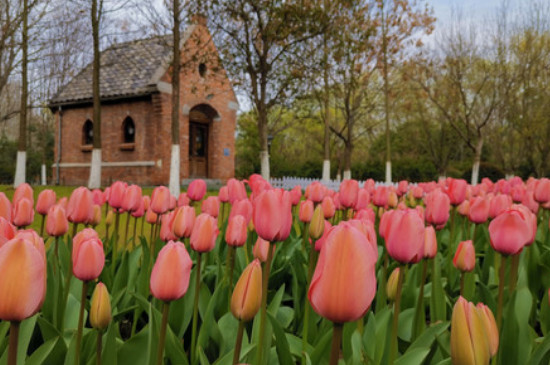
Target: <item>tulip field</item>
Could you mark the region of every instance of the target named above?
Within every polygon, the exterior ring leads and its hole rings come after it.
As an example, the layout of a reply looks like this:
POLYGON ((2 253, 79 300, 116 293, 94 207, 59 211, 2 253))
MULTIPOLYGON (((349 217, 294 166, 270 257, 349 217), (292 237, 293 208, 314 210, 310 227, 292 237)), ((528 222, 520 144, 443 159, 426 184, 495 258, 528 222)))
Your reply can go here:
POLYGON ((437 182, 412 183, 404 181, 388 186, 368 181, 343 180, 338 191, 329 190, 320 182, 286 191, 274 188, 257 174, 246 180, 231 179, 217 192, 206 192, 206 183, 198 178, 176 197, 164 185, 148 190, 119 181, 104 189, 69 188, 35 189, 27 184, 0 193, 0 364, 131 364, 262 364, 409 364, 472 365, 495 364, 550 364, 550 179, 514 179, 494 181, 486 179, 474 187, 459 179, 448 178, 437 182))

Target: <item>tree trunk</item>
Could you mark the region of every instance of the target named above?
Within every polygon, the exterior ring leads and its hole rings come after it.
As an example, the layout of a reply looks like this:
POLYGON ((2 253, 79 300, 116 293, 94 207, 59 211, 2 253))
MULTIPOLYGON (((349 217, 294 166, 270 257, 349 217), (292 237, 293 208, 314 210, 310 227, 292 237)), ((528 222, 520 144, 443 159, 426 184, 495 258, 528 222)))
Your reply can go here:
POLYGON ((17 155, 15 176, 14 183, 15 188, 26 181, 26 154, 27 140, 27 110, 28 88, 28 77, 27 73, 28 67, 28 0, 23 0, 22 29, 21 48, 22 46, 21 75, 21 98, 20 109, 19 132, 18 150, 17 155))
POLYGON ((102 161, 101 140, 101 112, 100 89, 100 64, 99 41, 99 25, 102 9, 98 7, 97 0, 92 0, 91 14, 93 45, 93 73, 92 77, 93 99, 93 146, 89 179, 88 186, 91 189, 99 188, 101 185, 101 165, 102 161))
POLYGON ((345 143, 344 154, 344 161, 343 178, 344 180, 349 179, 351 179, 351 159, 353 147, 353 146, 350 140, 345 143))
POLYGON ((268 181, 270 180, 270 164, 268 144, 267 121, 267 111, 262 106, 258 110, 258 128, 260 143, 260 156, 261 170, 261 174, 264 179, 268 181))
MULTIPOLYGON (((389 89, 388 70, 387 47, 386 20, 384 16, 384 9, 382 8, 382 35, 383 69, 384 100, 385 127, 386 147, 386 159, 385 182, 390 184, 392 181, 391 153, 390 128, 389 105, 389 89)), ((382 6, 383 8, 384 3, 382 1, 382 6)))
POLYGON ((180 27, 180 5, 179 0, 173 0, 173 48, 172 77, 172 99, 171 122, 172 145, 171 154, 169 189, 172 195, 178 197, 180 190, 180 156, 179 133, 179 108, 180 86, 180 27))
MULTIPOLYGON (((328 59, 328 49, 326 36, 325 34, 324 43, 324 92, 323 96, 324 110, 324 157, 322 175, 322 181, 330 181, 330 116, 329 110, 330 104, 330 96, 328 68, 329 68, 328 59)), ((327 1, 325 0, 325 7, 327 7, 327 1)))
POLYGON ((483 142, 483 138, 484 137, 480 136, 475 147, 475 153, 473 166, 472 168, 471 185, 475 186, 478 182, 479 176, 479 172, 483 142))

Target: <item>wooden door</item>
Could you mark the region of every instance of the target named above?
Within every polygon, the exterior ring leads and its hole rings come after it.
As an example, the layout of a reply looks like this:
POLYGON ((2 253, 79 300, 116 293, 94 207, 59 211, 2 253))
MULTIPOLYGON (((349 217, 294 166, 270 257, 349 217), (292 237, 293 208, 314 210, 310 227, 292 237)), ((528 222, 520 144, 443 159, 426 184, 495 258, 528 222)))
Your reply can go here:
POLYGON ((196 123, 190 123, 189 132, 190 141, 189 144, 189 172, 191 178, 208 178, 208 124, 196 123))

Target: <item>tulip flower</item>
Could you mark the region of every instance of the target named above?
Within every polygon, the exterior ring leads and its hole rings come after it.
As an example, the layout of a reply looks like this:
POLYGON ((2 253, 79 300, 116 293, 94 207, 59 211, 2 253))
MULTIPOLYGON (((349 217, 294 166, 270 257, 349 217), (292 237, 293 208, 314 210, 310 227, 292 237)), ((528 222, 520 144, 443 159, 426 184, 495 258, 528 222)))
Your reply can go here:
POLYGON ((106 201, 106 197, 104 193, 99 189, 94 189, 92 190, 92 194, 93 204, 95 204, 101 206, 103 206, 104 205, 106 201))
POLYGON ((118 211, 118 209, 122 208, 124 202, 125 192, 128 186, 127 183, 120 181, 115 181, 110 187, 108 197, 108 201, 109 205, 118 211))
POLYGON ((154 189, 152 194, 151 199, 150 209, 155 213, 159 215, 166 213, 169 209, 170 205, 170 196, 171 198, 170 192, 168 188, 164 186, 159 186, 154 189))
POLYGON ((387 187, 383 186, 379 186, 374 190, 374 194, 372 197, 372 201, 375 206, 380 208, 385 207, 388 205, 388 196, 389 192, 387 187))
POLYGON ((290 199, 289 193, 285 191, 272 189, 262 192, 254 201, 253 221, 257 232, 260 237, 271 242, 280 241, 284 241, 289 236, 292 223, 292 219, 290 199))
POLYGON ((486 222, 489 216, 490 207, 492 203, 490 203, 488 199, 484 197, 479 197, 475 198, 471 198, 469 210, 468 217, 470 221, 476 224, 481 224, 486 222))
POLYGON ((471 240, 466 240, 468 241, 463 241, 459 243, 457 250, 453 259, 453 264, 456 268, 462 272, 470 272, 474 270, 475 266, 475 249, 471 240))
POLYGON ((408 210, 397 210, 390 213, 385 213, 389 219, 384 222, 384 228, 382 222, 380 225, 380 230, 385 229, 383 236, 386 242, 386 248, 390 256, 395 260, 403 264, 419 262, 423 258, 424 242, 424 225, 421 218, 415 210, 410 209, 408 210))
POLYGON ((370 193, 364 189, 359 189, 357 199, 354 206, 354 210, 357 211, 368 209, 371 209, 369 208, 370 198, 370 193))
POLYGON ((545 203, 550 201, 550 179, 546 178, 542 178, 536 183, 534 191, 534 199, 539 203, 545 203))
POLYGON ((262 295, 262 272, 261 265, 258 259, 254 259, 245 269, 238 280, 232 295, 230 305, 231 312, 239 321, 239 325, 233 359, 233 364, 237 364, 239 360, 243 333, 243 323, 252 320, 260 308, 262 295))
POLYGON ((59 205, 55 205, 50 208, 46 218, 46 231, 49 236, 56 237, 63 236, 68 230, 68 221, 66 216, 65 209, 59 205))
POLYGON ((80 280, 85 281, 89 281, 97 279, 103 269, 105 262, 105 256, 101 240, 97 237, 90 237, 85 239, 75 238, 73 242, 72 258, 73 272, 74 276, 80 280))
POLYGON ((457 212, 461 215, 469 218, 470 204, 469 200, 464 200, 457 208, 457 212))
POLYGON ((323 200, 321 204, 322 209, 323 211, 323 215, 325 219, 330 219, 335 215, 336 209, 334 202, 332 198, 327 196, 323 200))
POLYGON ((320 256, 308 292, 308 298, 314 310, 323 317, 334 322, 332 361, 338 358, 343 323, 356 320, 364 316, 371 304, 376 291, 376 281, 375 266, 377 257, 373 257, 366 237, 358 230, 348 223, 344 222, 331 230, 321 250, 320 256))
POLYGON ((232 178, 228 180, 227 185, 229 200, 230 203, 233 204, 238 201, 247 199, 247 194, 245 186, 243 182, 232 178))
POLYGON ((140 186, 136 185, 129 185, 124 191, 123 195, 123 199, 120 207, 125 211, 130 213, 138 209, 142 201, 142 190, 140 186))
POLYGON ((261 278, 261 265, 259 260, 255 259, 245 268, 235 286, 231 299, 231 312, 238 320, 246 322, 252 320, 259 310, 261 302, 262 285, 261 278))
POLYGON ((467 301, 460 296, 453 309, 451 321, 451 356, 453 365, 488 365, 491 357, 491 350, 488 332, 485 325, 482 312, 475 307, 473 303, 467 301))
POLYGON ((201 211, 202 213, 206 213, 215 218, 217 218, 219 213, 220 207, 220 205, 218 197, 214 196, 209 196, 209 197, 205 199, 202 203, 201 207, 201 211))
POLYGON ((532 227, 526 217, 525 213, 515 209, 508 209, 495 218, 489 225, 490 242, 493 249, 504 255, 514 255, 520 252, 526 244, 530 241, 532 234, 532 227))
POLYGON ((313 214, 314 209, 314 205, 312 201, 308 200, 304 200, 300 202, 299 215, 299 220, 304 223, 308 223, 311 221, 313 214))
POLYGON ((90 221, 93 215, 93 199, 91 191, 85 187, 79 187, 73 191, 69 199, 68 204, 66 211, 68 220, 74 224, 74 232, 76 232, 77 226, 81 223, 85 224, 90 221))
POLYGON ((214 248, 217 236, 219 232, 217 226, 217 220, 211 216, 205 213, 201 213, 196 219, 194 225, 193 230, 190 237, 190 244, 192 249, 200 253, 209 252, 214 248))
POLYGON ((386 293, 387 297, 390 301, 394 301, 396 297, 398 280, 400 273, 400 268, 398 267, 393 270, 388 279, 386 286, 386 293))
POLYGON ((27 183, 21 183, 15 190, 12 201, 13 205, 16 205, 20 200, 24 198, 28 199, 31 203, 31 205, 34 205, 34 199, 33 190, 31 186, 27 183))
POLYGON ((177 238, 173 231, 173 225, 175 214, 174 212, 170 212, 168 213, 163 215, 161 219, 160 237, 162 241, 166 242, 176 240, 177 238))
POLYGON ((490 201, 489 218, 493 219, 499 215, 513 204, 511 197, 508 195, 499 194, 499 195, 493 197, 490 201))
POLYGON ((42 215, 46 215, 48 212, 51 206, 53 206, 56 202, 56 194, 53 190, 49 189, 44 189, 38 196, 36 206, 36 212, 42 215))
POLYGON ((188 206, 190 201, 185 192, 183 192, 179 194, 177 201, 177 207, 186 206, 188 206))
POLYGON ((321 204, 315 208, 309 227, 309 235, 312 239, 317 240, 322 236, 324 229, 325 223, 324 215, 321 204))
POLYGON ((18 227, 24 227, 29 225, 33 223, 34 217, 34 211, 32 203, 29 199, 25 198, 21 198, 14 204, 13 208, 13 224, 18 227))
POLYGON ((240 200, 233 203, 230 213, 229 219, 230 219, 237 215, 241 215, 246 218, 247 224, 251 221, 253 213, 253 206, 251 202, 247 199, 243 199, 245 200, 240 200))
POLYGON ((436 189, 426 195, 424 199, 426 204, 425 215, 426 222, 433 225, 438 226, 444 226, 447 222, 449 218, 450 200, 448 196, 439 189, 436 189))
MULTIPOLYGON (((228 187, 226 186, 221 186, 218 193, 218 197, 221 203, 225 203, 229 202, 229 196, 228 187)), ((178 202, 179 204, 179 200, 178 198, 178 202)))
POLYGON ((101 221, 101 207, 98 205, 93 204, 92 209, 93 213, 91 219, 86 223, 94 227, 98 225, 101 221))
POLYGON ((172 224, 172 230, 176 237, 182 237, 186 238, 190 237, 194 226, 195 220, 195 208, 188 206, 181 206, 175 210, 175 215, 172 224))
POLYGON ((0 216, 0 247, 2 247, 5 243, 14 238, 15 234, 16 234, 17 230, 8 220, 3 217, 0 216))
MULTIPOLYGON (((189 285, 190 273, 192 265, 191 259, 183 243, 179 242, 170 241, 161 249, 158 255, 151 274, 150 283, 150 289, 153 296, 158 299, 164 302, 157 357, 157 364, 161 365, 163 357, 165 336, 167 323, 169 312, 169 303, 182 297, 187 291, 189 285)), ((197 271, 197 277, 200 276, 197 271)))
POLYGON ((490 355, 492 357, 496 355, 498 351, 499 343, 499 333, 494 316, 491 310, 483 303, 479 303, 475 306, 480 314, 484 324, 486 334, 489 341, 490 355))
POLYGON ((243 216, 237 215, 229 220, 228 223, 225 236, 226 243, 230 246, 237 247, 243 246, 245 244, 247 236, 247 224, 245 219, 243 216))
POLYGON ((435 257, 437 253, 437 240, 435 231, 433 227, 434 226, 428 226, 425 228, 424 253, 424 258, 429 258, 431 259, 435 257))
POLYGON ((326 194, 326 187, 321 183, 317 181, 312 183, 306 188, 305 197, 315 203, 320 203, 326 194))
POLYGON ((396 192, 392 190, 391 189, 388 193, 388 199, 387 203, 388 207, 395 208, 398 204, 398 198, 396 192))
POLYGON ((462 179, 458 179, 448 178, 447 183, 447 188, 446 192, 450 199, 451 204, 456 206, 463 202, 466 198, 466 193, 468 185, 466 181, 462 179))
POLYGON ((291 190, 290 191, 290 198, 292 206, 295 206, 299 204, 301 199, 302 193, 302 191, 301 186, 297 185, 291 190))
POLYGON ((342 206, 348 209, 354 207, 357 200, 358 195, 359 191, 359 185, 357 181, 352 179, 343 180, 340 185, 340 202, 342 206))
POLYGON ((11 222, 12 220, 12 205, 10 201, 3 192, 0 192, 0 217, 2 217, 11 222))
POLYGON ((201 201, 206 193, 207 186, 205 181, 201 179, 195 179, 190 183, 187 191, 187 195, 190 200, 195 201, 201 201))
POLYGON ((105 330, 108 326, 111 320, 111 305, 108 291, 105 285, 100 281, 96 286, 92 295, 90 307, 89 320, 92 327, 99 330, 105 330))
MULTIPOLYGON (((253 248, 253 256, 258 259, 263 263, 267 261, 268 253, 271 245, 270 244, 269 241, 264 240, 260 237, 259 236, 253 248)), ((274 253, 275 250, 275 244, 274 246, 273 244, 271 248, 274 253)))

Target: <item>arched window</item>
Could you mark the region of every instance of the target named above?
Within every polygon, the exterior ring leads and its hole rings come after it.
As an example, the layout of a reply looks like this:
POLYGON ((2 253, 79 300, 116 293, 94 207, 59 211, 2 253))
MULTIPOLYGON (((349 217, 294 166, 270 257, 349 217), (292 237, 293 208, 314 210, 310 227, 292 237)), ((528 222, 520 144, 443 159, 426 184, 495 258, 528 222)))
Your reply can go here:
POLYGON ((134 143, 135 141, 135 125, 131 117, 127 117, 123 122, 122 126, 123 138, 123 143, 134 143))
POLYGON ((86 120, 83 126, 82 133, 82 144, 85 145, 89 145, 93 144, 93 123, 90 119, 86 120))

